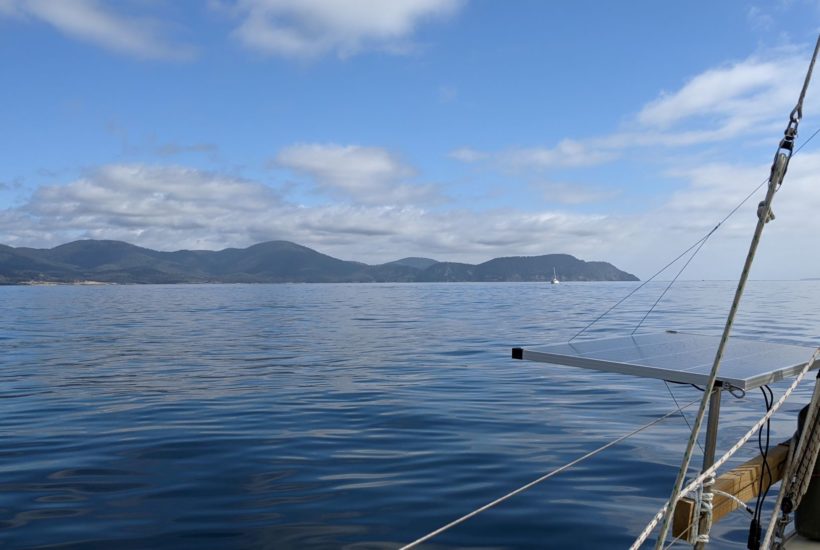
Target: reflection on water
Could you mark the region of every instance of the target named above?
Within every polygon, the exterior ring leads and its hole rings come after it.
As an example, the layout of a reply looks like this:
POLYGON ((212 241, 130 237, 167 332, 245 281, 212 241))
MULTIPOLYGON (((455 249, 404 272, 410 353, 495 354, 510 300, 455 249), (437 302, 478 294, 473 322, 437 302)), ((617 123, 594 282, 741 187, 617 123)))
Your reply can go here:
MULTIPOLYGON (((509 348, 565 340, 633 287, 634 283, 503 284, 259 285, 80 287, 0 287, 0 363, 0 542, 12 547, 56 545, 129 548, 394 548, 673 408, 662 382, 510 360, 509 348)), ((436 539, 438 547, 525 548, 613 548, 627 546, 670 491, 688 429, 679 418, 673 418, 436 539)), ((820 340, 820 282, 751 283, 735 333, 812 346, 820 340)), ((679 283, 645 323, 642 330, 675 329, 718 335, 733 292, 732 282, 679 283)), ((763 410, 759 393, 724 403, 721 444, 727 447, 763 410)), ((659 283, 589 331, 589 337, 629 332, 663 287, 659 283)), ((745 517, 738 515, 718 525, 717 541, 743 548, 745 517)), ((793 427, 793 413, 809 399, 806 385, 774 424, 775 440, 786 438, 793 427)), ((679 400, 695 399, 696 391, 675 387, 679 400)))

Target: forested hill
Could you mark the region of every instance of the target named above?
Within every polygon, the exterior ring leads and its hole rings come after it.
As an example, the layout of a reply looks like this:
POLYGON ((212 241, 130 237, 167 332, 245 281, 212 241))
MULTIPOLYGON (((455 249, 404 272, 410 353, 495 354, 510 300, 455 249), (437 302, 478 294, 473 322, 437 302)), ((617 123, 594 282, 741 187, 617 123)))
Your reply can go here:
POLYGON ((497 258, 477 265, 438 261, 426 258, 410 257, 379 265, 368 265, 360 262, 340 260, 292 242, 276 241, 265 242, 242 249, 229 248, 220 251, 186 250, 171 252, 156 251, 119 241, 97 240, 80 240, 48 249, 0 246, 0 284, 19 284, 37 282, 69 282, 92 281, 115 283, 241 283, 320 282, 477 282, 500 281, 550 281, 554 269, 561 281, 638 281, 635 276, 618 269, 610 263, 595 261, 587 262, 565 254, 552 254, 539 256, 497 258))

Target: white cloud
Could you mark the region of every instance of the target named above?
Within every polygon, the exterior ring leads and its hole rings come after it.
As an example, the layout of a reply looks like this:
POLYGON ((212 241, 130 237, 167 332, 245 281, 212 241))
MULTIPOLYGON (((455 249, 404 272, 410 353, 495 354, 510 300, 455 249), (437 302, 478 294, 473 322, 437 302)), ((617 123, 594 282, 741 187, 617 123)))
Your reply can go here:
POLYGON ((0 4, 0 15, 34 19, 47 23, 65 34, 118 52, 145 58, 181 59, 190 57, 193 50, 189 47, 169 44, 162 35, 161 26, 155 19, 118 14, 109 7, 94 0, 3 0, 0 4))
POLYGON ((558 203, 568 205, 576 205, 600 202, 614 198, 621 192, 616 189, 608 189, 601 186, 574 183, 558 182, 535 182, 532 185, 543 194, 544 200, 549 203, 558 203))
POLYGON ((644 107, 638 115, 638 121, 647 126, 663 128, 689 120, 709 117, 708 122, 722 126, 733 125, 739 131, 775 115, 783 116, 796 100, 806 68, 805 59, 788 57, 767 61, 753 58, 728 66, 706 71, 689 80, 680 90, 671 94, 664 94, 644 107))
MULTIPOLYGON (((767 179, 770 167, 765 164, 753 166, 718 163, 712 163, 695 168, 677 171, 671 174, 685 179, 689 184, 686 188, 672 195, 663 209, 673 217, 687 218, 694 225, 701 227, 716 223, 758 185, 767 179)), ((770 224, 770 228, 788 228, 795 239, 807 238, 813 241, 820 232, 820 218, 816 214, 820 209, 820 191, 816 184, 816 174, 820 172, 820 153, 801 153, 793 159, 780 191, 775 196, 773 209, 777 217, 774 224, 770 224)), ((766 189, 764 185, 747 203, 745 215, 755 221, 757 203, 764 198, 766 189)))
POLYGON ((400 161, 395 155, 382 148, 353 145, 344 146, 335 144, 299 144, 281 150, 275 160, 278 165, 309 176, 315 183, 319 189, 329 194, 367 204, 404 204, 430 201, 439 199, 435 186, 427 184, 410 184, 405 181, 416 173, 413 169, 400 161))
MULTIPOLYGON (((137 165, 111 165, 94 170, 85 177, 66 185, 42 186, 36 190, 29 202, 20 208, 7 210, 0 217, 0 232, 7 234, 10 243, 27 237, 26 228, 41 228, 46 238, 58 241, 78 235, 94 238, 106 237, 147 243, 164 249, 174 241, 162 242, 176 233, 190 235, 183 239, 189 244, 197 239, 194 234, 207 235, 210 228, 218 227, 227 232, 216 239, 228 241, 249 230, 241 226, 243 218, 264 215, 279 199, 271 189, 263 185, 182 167, 157 167, 137 165), (22 236, 14 226, 24 217, 29 222, 21 224, 22 236)), ((205 237, 205 241, 214 242, 212 235, 205 237)))
POLYGON ((530 213, 499 211, 444 210, 432 211, 412 206, 399 206, 338 204, 308 207, 286 202, 266 185, 208 172, 173 166, 114 165, 102 167, 75 181, 62 185, 41 186, 23 206, 0 211, 0 242, 15 246, 51 246, 78 238, 101 238, 122 240, 160 250, 195 249, 219 249, 231 246, 245 246, 266 240, 281 239, 294 241, 341 258, 377 263, 409 255, 423 255, 458 261, 478 262, 502 255, 565 252, 596 258, 621 223, 611 216, 579 215, 554 211, 530 213))
POLYGON ((771 29, 774 24, 774 18, 760 8, 752 5, 747 12, 747 19, 752 29, 756 30, 767 31, 771 29))
MULTIPOLYGON (((465 162, 488 160, 500 167, 523 171, 583 167, 605 163, 619 158, 627 151, 654 147, 687 148, 740 138, 756 138, 785 128, 788 115, 796 103, 809 60, 802 48, 798 55, 794 48, 777 50, 769 59, 755 56, 739 62, 707 70, 691 78, 676 91, 665 93, 644 105, 635 115, 627 119, 617 131, 581 141, 565 138, 552 147, 523 147, 504 151, 486 152, 464 147, 450 153, 450 157, 465 162)), ((820 86, 810 87, 806 102, 820 104, 820 86)))
MULTIPOLYGON (((613 248, 611 253, 647 275, 673 258, 709 231, 767 178, 770 168, 767 164, 753 165, 722 163, 709 163, 694 168, 677 170, 669 174, 684 180, 684 186, 656 209, 639 214, 634 220, 644 230, 633 233, 631 248, 625 249, 613 248)), ((816 184, 816 174, 820 172, 820 153, 802 153, 793 159, 782 188, 775 196, 773 208, 777 218, 766 226, 752 273, 752 278, 785 279, 820 276, 820 264, 813 252, 816 248, 816 235, 820 234, 820 191, 816 184)), ((739 275, 757 220, 756 213, 758 202, 764 198, 766 190, 764 185, 714 234, 687 271, 686 277, 735 279, 739 275)))
MULTIPOLYGON (((591 141, 601 146, 635 146, 660 145, 670 147, 688 147, 740 138, 756 138, 784 128, 802 87, 809 60, 806 48, 789 47, 776 50, 765 57, 753 56, 742 61, 707 70, 691 78, 677 92, 661 93, 659 97, 645 105, 625 131, 591 141)), ((816 86, 809 88, 806 102, 814 104, 820 101, 820 89, 816 86)))
MULTIPOLYGON (((533 255, 563 252, 588 260, 610 260, 620 268, 646 277, 708 231, 767 175, 768 167, 711 163, 692 170, 680 170, 674 174, 684 182, 682 189, 658 208, 624 215, 581 214, 553 208, 539 211, 444 209, 369 204, 299 205, 288 202, 266 184, 177 166, 107 165, 67 184, 42 186, 21 206, 0 211, 0 243, 16 246, 51 246, 79 238, 117 239, 160 250, 239 248, 267 240, 282 239, 293 241, 339 258, 378 263, 410 255, 473 263, 504 255, 533 255)), ((818 276, 820 267, 813 253, 820 230, 820 192, 816 185, 816 174, 820 172, 820 153, 796 156, 773 208, 778 218, 767 226, 752 277, 786 278, 818 276)), ((716 234, 684 277, 737 277, 756 221, 755 212, 762 190, 716 234)))
POLYGON ((448 156, 453 159, 466 163, 472 163, 483 160, 489 156, 487 153, 483 153, 472 148, 468 147, 461 147, 450 152, 448 156))
POLYGON ((243 18, 235 34, 243 44, 254 50, 286 57, 309 58, 333 52, 342 57, 354 55, 365 49, 377 49, 396 52, 406 50, 408 41, 419 24, 425 20, 453 15, 464 3, 460 0, 240 0, 230 9, 243 18))
POLYGON ((553 148, 538 147, 514 149, 498 154, 497 159, 504 165, 515 170, 542 169, 565 167, 578 167, 598 165, 616 158, 617 154, 613 151, 607 151, 599 149, 594 149, 578 141, 568 139, 564 139, 553 148))
POLYGON ((497 152, 487 152, 479 151, 469 147, 462 147, 449 152, 448 157, 466 163, 475 163, 481 161, 488 161, 497 166, 506 170, 519 171, 540 171, 556 168, 574 168, 598 165, 608 162, 618 157, 619 153, 616 148, 605 144, 584 143, 569 139, 564 139, 554 147, 539 147, 515 148, 497 152))

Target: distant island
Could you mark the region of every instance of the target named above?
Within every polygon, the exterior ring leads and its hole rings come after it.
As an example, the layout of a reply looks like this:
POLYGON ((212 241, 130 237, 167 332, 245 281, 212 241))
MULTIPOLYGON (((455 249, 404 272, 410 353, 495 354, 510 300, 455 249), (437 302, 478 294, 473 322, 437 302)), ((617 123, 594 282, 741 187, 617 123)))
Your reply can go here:
POLYGON ((230 248, 219 251, 183 250, 172 252, 155 251, 119 241, 103 240, 80 240, 48 249, 40 249, 0 245, 0 284, 99 283, 130 284, 211 283, 279 283, 296 282, 319 283, 354 282, 483 282, 506 281, 550 281, 554 268, 562 281, 638 281, 637 277, 618 269, 610 263, 597 261, 587 262, 566 254, 552 254, 528 257, 506 257, 493 259, 477 265, 438 261, 426 258, 410 257, 378 265, 341 260, 291 242, 283 241, 264 242, 242 249, 230 248))

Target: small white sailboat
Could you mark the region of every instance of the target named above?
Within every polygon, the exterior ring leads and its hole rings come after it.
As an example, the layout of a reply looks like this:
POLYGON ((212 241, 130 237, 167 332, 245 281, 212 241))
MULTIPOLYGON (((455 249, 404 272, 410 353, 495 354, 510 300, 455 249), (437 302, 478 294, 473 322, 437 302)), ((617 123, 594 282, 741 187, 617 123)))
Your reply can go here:
POLYGON ((551 284, 559 284, 560 282, 556 275, 555 268, 553 268, 553 276, 551 280, 551 284))

